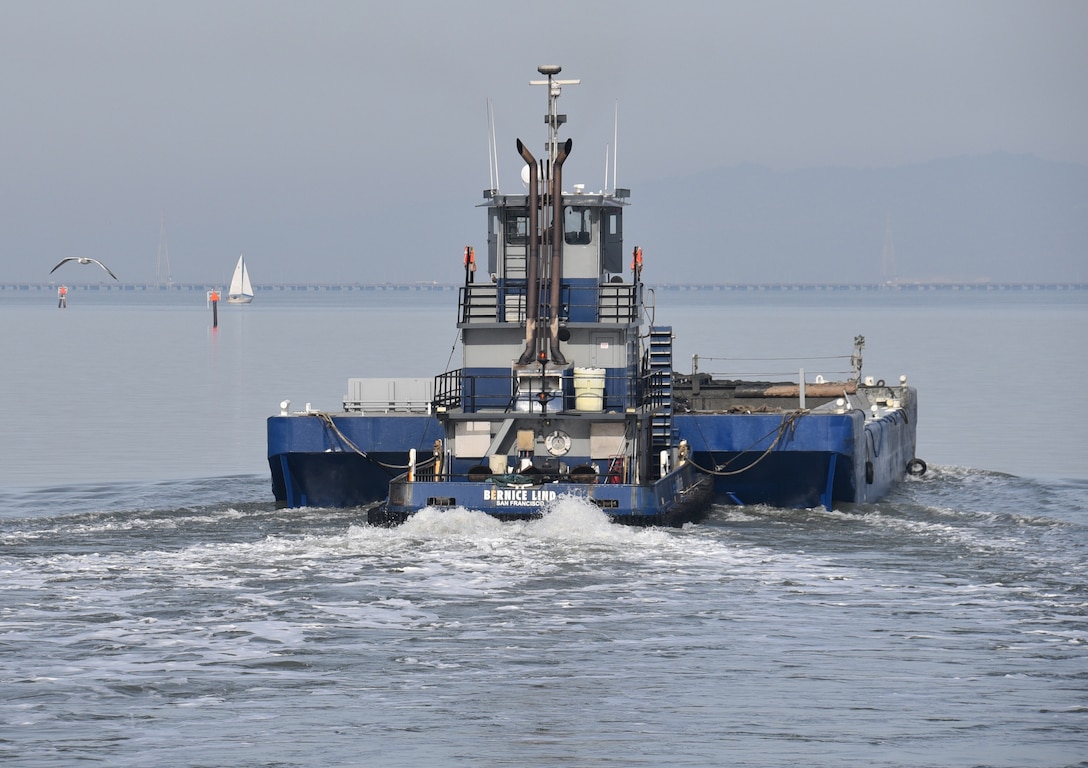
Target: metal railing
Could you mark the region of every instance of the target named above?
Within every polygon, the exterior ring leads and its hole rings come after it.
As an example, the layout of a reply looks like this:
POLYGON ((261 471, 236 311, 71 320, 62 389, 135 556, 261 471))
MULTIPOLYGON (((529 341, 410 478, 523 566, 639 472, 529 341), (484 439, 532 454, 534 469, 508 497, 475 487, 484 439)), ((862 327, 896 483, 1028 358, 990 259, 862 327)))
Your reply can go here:
MULTIPOLYGON (((461 408, 466 412, 490 411, 540 413, 569 410, 575 399, 572 389, 572 380, 564 375, 559 389, 541 391, 537 389, 517 390, 516 377, 508 373, 480 374, 465 374, 463 369, 457 369, 435 376, 434 407, 448 410, 461 408)), ((643 406, 653 411, 659 410, 666 405, 670 397, 668 372, 651 371, 633 380, 622 374, 606 375, 603 400, 603 410, 609 410, 643 406)))
MULTIPOLYGON (((595 291, 591 287, 563 286, 560 298, 560 320, 625 324, 637 321, 639 316, 638 286, 633 284, 608 283, 597 286, 595 291)), ((461 323, 525 323, 528 287, 520 285, 499 285, 485 283, 462 286, 459 290, 459 319, 461 323)), ((546 319, 550 318, 548 299, 548 288, 545 282, 541 288, 540 308, 546 319)))

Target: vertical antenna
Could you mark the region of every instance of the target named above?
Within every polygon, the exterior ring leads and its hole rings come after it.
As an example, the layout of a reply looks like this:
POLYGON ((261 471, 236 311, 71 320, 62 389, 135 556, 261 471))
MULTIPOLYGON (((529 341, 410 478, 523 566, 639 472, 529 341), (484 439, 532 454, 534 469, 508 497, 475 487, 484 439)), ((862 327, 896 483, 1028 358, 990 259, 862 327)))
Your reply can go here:
POLYGON ((489 171, 489 189, 495 189, 494 176, 494 166, 492 148, 492 125, 491 102, 488 98, 486 104, 486 110, 488 131, 487 136, 489 171))
POLYGON ((604 171, 604 185, 603 189, 606 193, 608 191, 609 175, 609 166, 610 150, 610 146, 606 144, 605 162, 604 171))
POLYGON ((499 176, 497 147, 495 137, 495 130, 493 108, 491 100, 487 99, 487 106, 488 128, 488 141, 489 167, 490 177, 489 181, 491 189, 498 193, 499 185, 499 176))
POLYGON ((615 106, 614 130, 613 153, 613 169, 612 190, 615 191, 617 182, 616 176, 618 163, 618 99, 615 106))

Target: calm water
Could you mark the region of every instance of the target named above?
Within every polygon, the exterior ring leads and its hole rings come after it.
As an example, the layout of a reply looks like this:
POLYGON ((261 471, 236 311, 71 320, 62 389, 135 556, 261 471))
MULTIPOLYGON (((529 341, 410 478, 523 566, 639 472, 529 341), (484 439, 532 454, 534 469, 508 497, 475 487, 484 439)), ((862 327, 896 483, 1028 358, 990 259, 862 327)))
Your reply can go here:
MULTIPOLYGON (((62 312, 51 293, 0 294, 0 382, 6 405, 0 455, 0 761, 15 766, 683 765, 1088 766, 1088 421, 1078 393, 1088 374, 1088 296, 1082 292, 1011 294, 658 294, 657 321, 675 326, 680 370, 698 353, 702 370, 791 369, 771 356, 849 356, 854 334, 866 335, 865 373, 890 380, 904 373, 920 390, 919 454, 932 470, 877 505, 832 510, 716 509, 708 523, 679 530, 633 530, 610 525, 595 510, 567 501, 540 522, 499 524, 470 510, 441 520, 421 516, 394 530, 369 528, 353 510, 274 510, 264 455, 264 420, 286 397, 297 407, 337 408, 350 375, 434 375, 455 350, 453 294, 265 294, 247 308, 222 307, 217 331, 201 296, 73 293, 62 312)), ((808 374, 840 371, 841 359, 803 362, 808 374)))

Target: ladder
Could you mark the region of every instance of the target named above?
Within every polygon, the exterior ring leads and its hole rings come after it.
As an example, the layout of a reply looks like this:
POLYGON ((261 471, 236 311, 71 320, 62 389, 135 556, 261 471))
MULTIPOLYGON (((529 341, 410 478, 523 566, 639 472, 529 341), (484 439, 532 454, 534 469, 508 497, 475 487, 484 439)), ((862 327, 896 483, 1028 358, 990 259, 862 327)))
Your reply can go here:
POLYGON ((673 408, 672 385, 673 381, 672 350, 673 335, 671 326, 651 326, 649 338, 649 371, 656 386, 652 394, 654 405, 651 429, 651 446, 655 453, 672 448, 676 437, 672 418, 673 408))

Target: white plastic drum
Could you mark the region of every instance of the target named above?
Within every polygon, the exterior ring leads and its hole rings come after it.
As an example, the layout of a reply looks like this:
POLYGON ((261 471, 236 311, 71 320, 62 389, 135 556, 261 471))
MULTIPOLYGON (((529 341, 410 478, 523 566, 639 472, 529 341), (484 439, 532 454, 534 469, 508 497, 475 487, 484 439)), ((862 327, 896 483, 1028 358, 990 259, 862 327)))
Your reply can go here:
POLYGON ((603 410, 603 398, 605 386, 606 371, 602 368, 590 368, 574 367, 575 410, 586 412, 599 412, 603 410))

